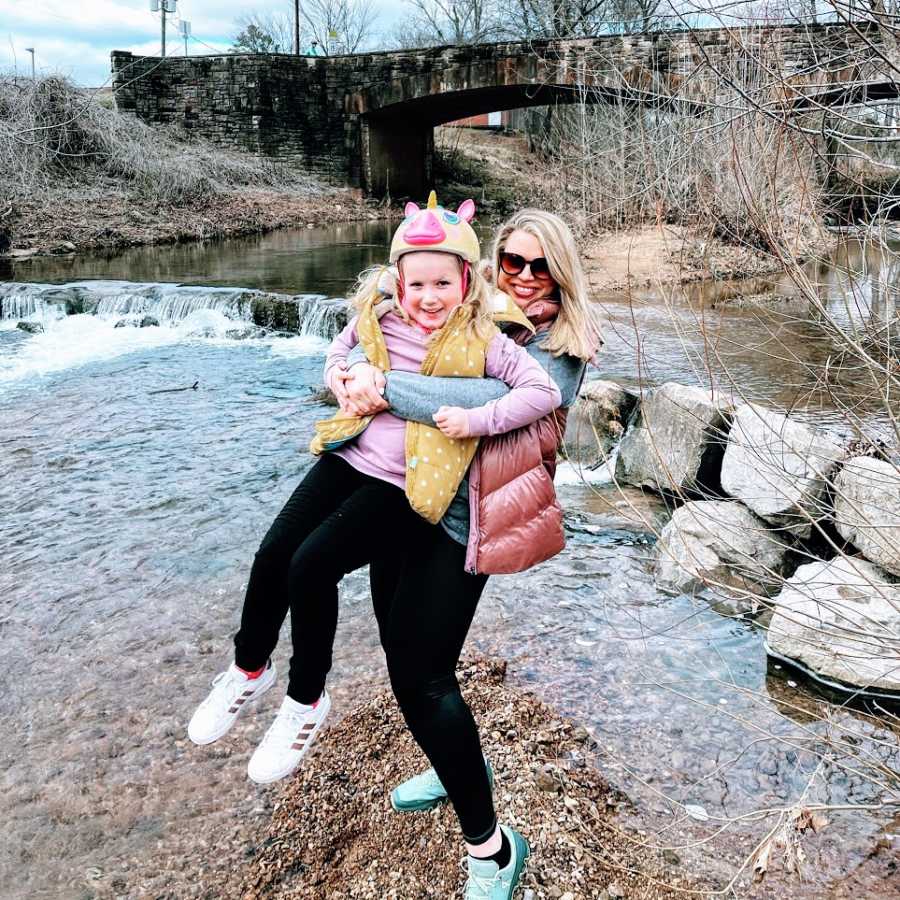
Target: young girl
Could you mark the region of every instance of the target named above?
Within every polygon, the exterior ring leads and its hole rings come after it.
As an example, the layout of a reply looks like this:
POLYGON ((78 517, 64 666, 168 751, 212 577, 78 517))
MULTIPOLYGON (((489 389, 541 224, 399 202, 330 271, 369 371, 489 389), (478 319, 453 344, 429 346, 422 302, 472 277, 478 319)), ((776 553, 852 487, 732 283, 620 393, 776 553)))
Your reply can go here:
MULTIPOLYGON (((460 791, 447 784, 471 852, 482 859, 496 853, 500 842, 476 726, 457 688, 454 669, 485 579, 465 572, 459 546, 438 526, 475 451, 478 437, 513 430, 545 416, 561 402, 559 390, 541 367, 492 324, 487 283, 474 268, 481 251, 470 224, 475 205, 467 200, 455 213, 437 206, 433 194, 425 211, 411 205, 391 244, 390 261, 399 267, 398 294, 394 308, 379 319, 375 313, 377 272, 364 276, 355 298, 359 314, 335 340, 326 371, 347 349, 361 342, 370 361, 390 371, 456 376, 484 374, 510 387, 506 396, 471 410, 442 406, 429 425, 404 422, 388 411, 361 417, 342 415, 318 426, 313 451, 324 451, 271 526, 255 556, 235 644, 235 662, 215 679, 213 689, 194 714, 188 729, 193 742, 207 745, 225 734, 248 702, 259 697, 276 679, 271 658, 282 622, 290 608, 293 650, 287 694, 273 724, 248 763, 248 775, 259 784, 283 778, 297 767, 327 715, 331 703, 325 687, 338 613, 337 584, 344 575, 370 562, 403 554, 405 562, 380 621, 391 681, 407 723, 430 760, 445 774, 456 765, 462 774, 460 791), (436 582, 436 570, 452 573, 436 582)), ((507 829, 503 846, 514 845, 505 877, 517 876, 528 849, 521 837, 507 829)))

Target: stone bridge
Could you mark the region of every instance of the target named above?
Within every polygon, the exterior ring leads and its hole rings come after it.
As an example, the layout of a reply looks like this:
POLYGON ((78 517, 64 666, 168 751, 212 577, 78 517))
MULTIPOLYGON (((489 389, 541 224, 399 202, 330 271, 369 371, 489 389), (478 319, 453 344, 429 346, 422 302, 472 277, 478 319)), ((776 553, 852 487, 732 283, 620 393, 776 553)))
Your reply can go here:
POLYGON ((150 123, 176 123, 224 147, 301 161, 306 167, 330 179, 361 187, 370 194, 422 197, 431 181, 434 126, 462 117, 497 110, 550 104, 606 101, 661 105, 696 113, 728 91, 732 78, 777 109, 845 100, 863 88, 889 95, 896 88, 887 63, 871 47, 882 44, 876 24, 714 29, 438 48, 329 57, 236 54, 194 57, 140 57, 119 50, 111 53, 117 107, 150 123))

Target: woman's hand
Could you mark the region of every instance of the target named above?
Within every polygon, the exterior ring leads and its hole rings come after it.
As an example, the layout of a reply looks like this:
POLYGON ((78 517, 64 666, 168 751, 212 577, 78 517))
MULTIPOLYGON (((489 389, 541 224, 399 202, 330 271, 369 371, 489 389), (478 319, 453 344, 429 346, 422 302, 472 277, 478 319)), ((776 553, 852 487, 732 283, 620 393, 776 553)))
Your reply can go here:
POLYGON ((433 416, 436 425, 444 435, 453 438, 464 438, 469 436, 469 425, 467 411, 460 407, 441 406, 433 416))
POLYGON ((332 378, 333 384, 332 388, 340 405, 341 411, 347 415, 361 416, 374 414, 388 408, 388 404, 383 397, 383 392, 386 386, 386 380, 383 373, 378 368, 366 363, 355 364, 349 371, 336 371, 332 378))

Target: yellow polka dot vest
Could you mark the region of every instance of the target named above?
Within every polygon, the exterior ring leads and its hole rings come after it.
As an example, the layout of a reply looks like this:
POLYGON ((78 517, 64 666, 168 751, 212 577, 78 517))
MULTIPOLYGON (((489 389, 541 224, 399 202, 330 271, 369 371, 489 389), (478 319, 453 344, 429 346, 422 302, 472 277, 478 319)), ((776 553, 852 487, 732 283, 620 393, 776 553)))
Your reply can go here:
MULTIPOLYGON (((406 494, 413 509, 433 524, 439 522, 449 506, 472 460, 478 445, 478 437, 459 439, 446 437, 437 428, 420 423, 408 422, 406 428, 405 450, 406 462, 406 494)), ((425 375, 483 377, 487 342, 468 336, 466 332, 472 310, 466 306, 458 306, 450 314, 445 324, 437 334, 423 361, 420 372, 425 375)), ((365 429, 373 417, 346 416, 338 412, 332 419, 316 423, 316 434, 309 448, 315 454, 336 448, 365 429)), ((369 301, 360 313, 357 329, 359 339, 369 361, 383 371, 390 370, 389 356, 373 302, 369 301)))

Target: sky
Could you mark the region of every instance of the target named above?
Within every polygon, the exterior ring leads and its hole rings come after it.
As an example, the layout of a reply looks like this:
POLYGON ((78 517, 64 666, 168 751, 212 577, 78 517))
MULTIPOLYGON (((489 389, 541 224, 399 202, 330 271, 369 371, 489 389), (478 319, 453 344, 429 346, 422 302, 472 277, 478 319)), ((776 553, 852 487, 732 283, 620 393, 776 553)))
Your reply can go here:
MULTIPOLYGON (((160 14, 151 12, 148 0, 0 0, 0 71, 16 70, 26 74, 31 72, 31 57, 25 48, 34 47, 36 71, 40 74, 62 73, 84 86, 97 87, 108 81, 110 72, 109 55, 111 50, 129 50, 138 54, 158 55, 160 51, 160 14)), ((173 16, 167 16, 171 23, 167 30, 167 52, 184 54, 184 44, 176 25, 180 18, 190 21, 193 38, 189 40, 189 53, 194 54, 227 51, 236 32, 235 19, 247 13, 293 12, 293 0, 262 0, 254 4, 232 0, 178 0, 178 12, 173 16)), ((403 12, 403 0, 378 0, 378 11, 387 32, 403 12)))

